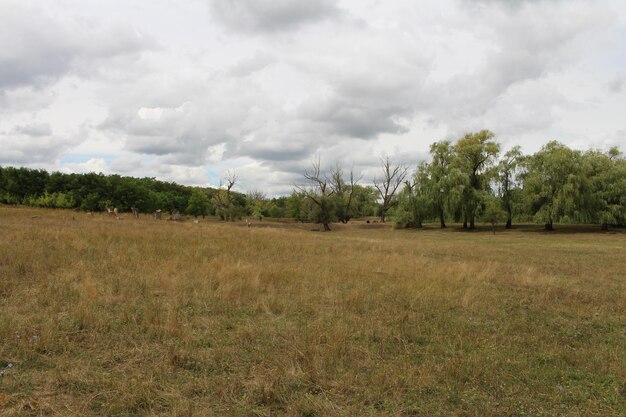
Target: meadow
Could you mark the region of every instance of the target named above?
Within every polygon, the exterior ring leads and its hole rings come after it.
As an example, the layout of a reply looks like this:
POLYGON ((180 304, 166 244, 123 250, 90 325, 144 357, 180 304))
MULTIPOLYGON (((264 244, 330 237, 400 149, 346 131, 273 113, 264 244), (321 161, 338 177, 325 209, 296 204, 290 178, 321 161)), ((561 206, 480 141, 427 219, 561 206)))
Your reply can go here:
POLYGON ((389 225, 355 222, 326 233, 311 231, 316 225, 256 222, 249 229, 243 222, 221 223, 213 219, 179 222, 156 221, 146 216, 118 221, 101 214, 0 206, 0 395, 0 416, 617 416, 626 415, 626 232, 601 233, 598 227, 556 226, 557 232, 544 232, 537 225, 492 234, 490 226, 471 232, 449 229, 395 230, 389 225))

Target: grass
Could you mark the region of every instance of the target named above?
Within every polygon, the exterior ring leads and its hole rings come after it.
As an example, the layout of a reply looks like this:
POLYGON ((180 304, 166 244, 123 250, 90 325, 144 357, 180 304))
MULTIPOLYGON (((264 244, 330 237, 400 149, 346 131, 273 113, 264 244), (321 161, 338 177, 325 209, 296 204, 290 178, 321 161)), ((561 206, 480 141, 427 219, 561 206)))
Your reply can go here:
POLYGON ((555 233, 508 231, 492 235, 490 227, 472 233, 444 230, 403 231, 364 223, 337 227, 332 233, 312 233, 313 226, 263 223, 261 228, 207 221, 178 223, 141 218, 118 221, 102 215, 0 206, 0 366, 6 373, 0 380, 0 415, 124 416, 626 416, 626 233, 568 232, 555 233))

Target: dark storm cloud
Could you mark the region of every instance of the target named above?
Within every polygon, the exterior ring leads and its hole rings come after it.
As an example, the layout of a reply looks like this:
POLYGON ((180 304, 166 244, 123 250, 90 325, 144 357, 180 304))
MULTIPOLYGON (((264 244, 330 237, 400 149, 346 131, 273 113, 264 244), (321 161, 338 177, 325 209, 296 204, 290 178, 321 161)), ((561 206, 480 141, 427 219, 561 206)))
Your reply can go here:
POLYGON ((213 17, 230 29, 246 32, 277 32, 295 28, 302 24, 326 19, 340 14, 340 10, 336 7, 336 0, 309 0, 300 2, 291 0, 210 0, 210 7, 213 17))

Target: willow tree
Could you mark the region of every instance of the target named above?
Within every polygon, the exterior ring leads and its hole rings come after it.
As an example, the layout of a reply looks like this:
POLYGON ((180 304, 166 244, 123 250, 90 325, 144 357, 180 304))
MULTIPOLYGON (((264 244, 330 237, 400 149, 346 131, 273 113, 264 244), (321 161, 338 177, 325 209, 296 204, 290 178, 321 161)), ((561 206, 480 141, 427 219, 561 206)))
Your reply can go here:
POLYGON ((422 188, 422 192, 431 203, 435 214, 439 219, 441 228, 446 228, 445 219, 446 208, 449 204, 451 196, 457 188, 461 179, 459 170, 453 166, 454 157, 452 144, 448 141, 434 142, 430 147, 430 152, 432 159, 430 163, 418 169, 419 181, 422 188))
POLYGON ((609 224, 626 224, 626 161, 617 148, 612 148, 606 153, 594 150, 586 152, 583 156, 583 169, 589 182, 588 192, 585 199, 585 218, 601 224, 602 230, 608 230, 609 224))
POLYGON ((522 154, 519 146, 512 147, 512 149, 505 153, 503 159, 498 163, 497 182, 498 190, 502 205, 507 217, 505 229, 512 229, 512 221, 514 204, 521 189, 519 186, 519 175, 521 166, 522 154))
POLYGON ((566 146, 556 141, 551 141, 534 154, 526 158, 526 171, 523 176, 524 194, 531 211, 537 219, 544 222, 546 230, 553 230, 553 222, 576 214, 577 202, 580 198, 581 184, 581 153, 570 149, 566 146))
POLYGON ((468 181, 468 186, 463 189, 462 201, 464 220, 464 228, 467 228, 469 221, 469 228, 474 229, 477 210, 485 196, 489 186, 490 180, 493 175, 492 169, 494 165, 500 150, 500 146, 494 139, 494 134, 488 130, 482 130, 476 133, 469 133, 457 141, 454 147, 454 152, 456 156, 455 161, 459 168, 465 175, 468 181))

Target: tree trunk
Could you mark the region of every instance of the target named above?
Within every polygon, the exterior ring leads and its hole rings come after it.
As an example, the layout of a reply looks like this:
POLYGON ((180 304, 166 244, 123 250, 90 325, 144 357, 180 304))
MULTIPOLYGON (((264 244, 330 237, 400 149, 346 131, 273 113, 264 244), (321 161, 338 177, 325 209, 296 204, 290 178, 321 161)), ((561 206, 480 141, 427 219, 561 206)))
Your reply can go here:
POLYGON ((495 234, 495 224, 492 224, 492 230, 494 236, 495 234))
POLYGON ((552 231, 554 230, 553 226, 553 222, 554 221, 550 220, 545 224, 545 230, 548 231, 552 231))
POLYGON ((331 231, 331 229, 329 225, 329 223, 323 223, 324 230, 325 232, 327 231, 331 231))
POLYGON ((507 220, 505 228, 508 229, 512 229, 512 218, 509 216, 507 219, 507 220))
POLYGON ((439 212, 440 224, 440 228, 446 228, 444 214, 443 209, 440 209, 439 212))
POLYGON ((475 228, 475 215, 472 213, 470 216, 470 221, 469 228, 470 230, 474 230, 475 228))

